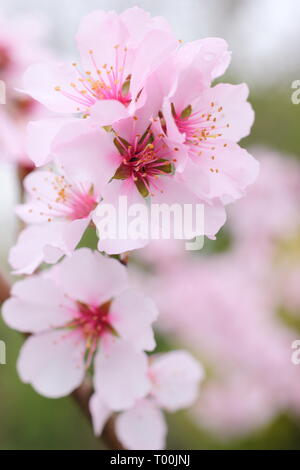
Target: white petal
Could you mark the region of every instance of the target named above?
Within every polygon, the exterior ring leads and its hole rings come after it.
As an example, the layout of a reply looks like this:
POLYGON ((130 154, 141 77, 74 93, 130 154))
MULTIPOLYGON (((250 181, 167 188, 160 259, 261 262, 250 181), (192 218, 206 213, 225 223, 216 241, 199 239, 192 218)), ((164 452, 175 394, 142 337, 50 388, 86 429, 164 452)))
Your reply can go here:
POLYGON ((23 332, 37 333, 61 326, 66 325, 71 319, 71 315, 62 292, 49 280, 44 279, 40 276, 35 276, 16 283, 12 290, 12 296, 3 306, 3 316, 6 323, 13 328, 23 332))
POLYGON ((71 257, 63 259, 54 274, 56 282, 64 289, 65 293, 75 300, 91 304, 99 305, 111 299, 124 290, 127 286, 127 272, 125 267, 119 262, 113 259, 107 258, 97 252, 94 252, 86 248, 78 249, 71 257))
POLYGON ((92 418, 93 426, 94 431, 95 435, 100 436, 102 433, 105 424, 107 420, 111 414, 111 411, 105 404, 101 399, 99 395, 95 393, 92 396, 89 403, 89 407, 92 418))
POLYGON ((204 372, 202 366, 188 353, 184 351, 175 351, 161 355, 155 358, 151 366, 151 375, 153 378, 154 386, 152 390, 152 394, 156 399, 160 406, 170 411, 175 411, 179 409, 189 407, 196 399, 198 394, 199 384, 204 376, 204 372))
POLYGON ((150 298, 146 297, 137 290, 133 289, 128 289, 119 295, 112 303, 110 311, 113 325, 122 338, 129 342, 138 349, 152 351, 155 347, 155 341, 152 327, 152 323, 157 319, 158 315, 157 309, 154 303, 150 298))
POLYGON ((108 345, 101 345, 95 360, 95 374, 94 376, 95 388, 101 398, 107 406, 114 410, 122 410, 133 406, 137 399, 144 397, 150 390, 150 382, 148 378, 147 357, 143 352, 137 352, 131 345, 120 339, 112 338, 108 345))
POLYGON ((137 404, 134 408, 120 414, 116 420, 116 433, 118 438, 125 448, 129 450, 159 450, 165 447, 167 428, 163 414, 150 400, 143 400, 137 404))
POLYGON ((67 330, 54 330, 54 331, 32 336, 25 342, 21 350, 17 365, 18 372, 23 382, 31 384, 38 393, 50 398, 59 398, 67 395, 80 386, 85 374, 85 366, 84 361, 85 345, 81 338, 67 330))

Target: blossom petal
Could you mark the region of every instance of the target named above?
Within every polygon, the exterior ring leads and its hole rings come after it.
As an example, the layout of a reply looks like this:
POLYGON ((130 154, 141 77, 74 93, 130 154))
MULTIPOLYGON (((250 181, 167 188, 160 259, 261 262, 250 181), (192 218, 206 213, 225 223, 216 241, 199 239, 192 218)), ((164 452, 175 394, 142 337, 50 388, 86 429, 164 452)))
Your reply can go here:
POLYGON ((112 412, 104 403, 101 399, 97 393, 94 393, 90 399, 89 405, 89 409, 91 414, 93 425, 93 429, 96 436, 101 436, 105 424, 112 412))
POLYGON ((47 164, 53 158, 52 147, 55 138, 59 133, 59 132, 67 123, 75 121, 73 119, 59 118, 54 118, 50 119, 45 119, 37 121, 33 121, 28 124, 26 142, 27 153, 29 157, 37 167, 47 164))
POLYGON ((175 411, 182 408, 188 407, 197 399, 199 384, 204 376, 204 372, 202 366, 188 353, 184 351, 175 351, 158 356, 154 359, 150 369, 154 382, 154 386, 151 392, 160 406, 170 411, 175 411))
POLYGON ((31 384, 38 393, 50 398, 58 398, 69 394, 81 384, 85 373, 84 355, 85 349, 85 344, 79 337, 67 330, 55 330, 57 331, 48 332, 33 336, 26 340, 21 350, 17 365, 18 372, 23 382, 31 384))
POLYGON ((170 53, 176 49, 178 45, 178 42, 173 34, 167 31, 158 29, 150 31, 146 34, 137 50, 132 69, 131 87, 130 87, 133 97, 137 97, 146 82, 147 79, 169 57, 170 53))
MULTIPOLYGON (((99 129, 85 132, 80 135, 77 134, 78 124, 74 129, 74 138, 70 138, 70 140, 59 143, 58 138, 55 144, 56 161, 57 165, 70 181, 78 182, 88 191, 92 186, 97 196, 100 195, 116 171, 117 166, 115 154, 116 152, 111 135, 103 130, 99 129)), ((69 125, 67 131, 71 134, 73 125, 69 125)))
POLYGON ((3 317, 5 321, 10 327, 22 332, 31 333, 36 333, 64 325, 70 321, 71 317, 69 310, 65 307, 66 301, 62 292, 54 283, 39 276, 35 276, 18 282, 13 286, 11 294, 12 296, 3 306, 3 317))
POLYGON ((89 223, 89 218, 70 221, 55 221, 29 226, 22 231, 15 246, 10 250, 9 261, 14 270, 14 274, 32 274, 39 265, 43 262, 53 264, 57 262, 64 254, 70 256, 81 239, 89 223))
POLYGON ((236 143, 223 139, 217 139, 214 143, 215 148, 213 152, 214 159, 212 160, 212 151, 208 149, 203 149, 202 154, 198 162, 190 160, 185 167, 183 175, 187 185, 190 188, 201 198, 211 200, 217 198, 224 204, 230 203, 243 196, 248 186, 254 183, 257 178, 259 171, 259 165, 258 161, 236 143), (206 185, 201 184, 204 180, 206 181, 206 185))
POLYGON ((249 135, 252 126, 254 121, 254 112, 250 104, 247 100, 249 93, 248 86, 244 83, 236 85, 222 83, 205 90, 201 95, 195 104, 195 110, 200 109, 210 109, 210 111, 216 119, 216 129, 220 128, 223 139, 227 139, 236 142, 249 135), (213 103, 214 107, 211 107, 211 103, 213 103))
POLYGON ((198 40, 185 44, 180 48, 175 56, 177 75, 174 89, 171 99, 174 104, 176 112, 180 114, 187 106, 192 105, 202 91, 208 88, 212 80, 224 72, 230 60, 230 54, 227 49, 227 44, 223 39, 217 38, 207 38, 198 40))
POLYGON ((63 260, 57 267, 53 275, 56 282, 61 286, 65 293, 72 298, 82 302, 97 306, 110 300, 124 290, 127 286, 127 272, 125 267, 121 263, 116 260, 105 257, 97 252, 93 252, 85 247, 75 251, 72 256, 63 260))
MULTIPOLYGON (((96 10, 85 16, 81 22, 76 37, 77 45, 81 58, 81 62, 85 70, 94 70, 94 62, 99 70, 105 64, 109 67, 115 65, 117 51, 115 46, 125 46, 127 42, 129 35, 126 27, 116 12, 112 11, 106 12, 102 10, 96 10), (93 51, 93 63, 90 51, 93 51)), ((128 74, 128 63, 124 72, 125 78, 128 74)))
POLYGON ((116 420, 116 433, 118 438, 125 448, 129 450, 159 450, 164 448, 166 439, 167 429, 165 419, 162 412, 149 400, 142 400, 133 408, 120 414, 116 420))
POLYGON ((128 113, 124 105, 116 100, 100 100, 93 106, 90 112, 90 118, 97 122, 98 126, 106 126, 111 125, 115 122, 121 119, 124 119, 128 117, 128 113))
POLYGON ((137 351, 128 343, 120 339, 113 338, 109 338, 106 344, 101 344, 95 359, 95 372, 94 377, 95 389, 105 404, 113 410, 121 410, 129 408, 134 405, 135 401, 145 396, 150 391, 150 383, 147 373, 147 356, 142 352, 137 351))
MULTIPOLYGON (((22 231, 15 246, 10 250, 9 257, 9 262, 14 270, 14 274, 32 274, 45 259, 45 254, 44 249, 48 243, 52 243, 55 237, 55 233, 53 233, 51 229, 55 229, 54 224, 41 224, 43 225, 29 226, 22 231)), ((57 262, 62 255, 63 257, 63 253, 58 247, 56 251, 56 257, 52 255, 53 263, 57 262)))
POLYGON ((76 101, 64 95, 62 91, 75 94, 74 90, 71 84, 78 80, 78 75, 75 69, 71 66, 65 64, 52 62, 42 62, 31 65, 24 74, 24 91, 27 93, 33 98, 41 103, 51 111, 61 113, 76 113, 87 108, 76 101))
POLYGON ((155 342, 152 326, 152 323, 158 318, 158 311, 153 301, 149 298, 144 296, 137 289, 128 289, 119 295, 113 302, 110 309, 111 313, 112 323, 114 327, 121 337, 136 347, 137 349, 150 351, 154 349, 156 343, 155 342))

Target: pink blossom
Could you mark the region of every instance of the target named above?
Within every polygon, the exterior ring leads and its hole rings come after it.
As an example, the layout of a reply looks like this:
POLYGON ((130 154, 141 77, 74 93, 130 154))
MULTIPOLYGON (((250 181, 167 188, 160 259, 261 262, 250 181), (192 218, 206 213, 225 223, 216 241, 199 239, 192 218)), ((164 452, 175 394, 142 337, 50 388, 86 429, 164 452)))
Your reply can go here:
MULTIPOLYGON (((172 412, 191 406, 198 394, 199 384, 204 376, 203 369, 191 355, 184 351, 175 351, 161 355, 151 357, 148 372, 151 382, 151 387, 148 397, 138 400, 133 407, 119 414, 116 419, 116 435, 125 448, 131 450, 140 450, 163 449, 165 444, 167 429, 161 408, 172 412)), ((103 402, 97 393, 92 396, 90 403, 90 409, 93 420, 95 434, 100 435, 106 422, 112 412, 103 402)))
POLYGON ((139 292, 129 287, 126 269, 118 261, 104 257, 87 249, 80 249, 70 258, 66 258, 59 264, 44 274, 37 275, 16 283, 12 291, 12 297, 3 306, 3 316, 9 326, 20 331, 32 334, 23 345, 18 361, 18 371, 22 380, 26 383, 30 383, 40 394, 54 398, 69 394, 81 384, 88 369, 93 361, 94 367, 94 385, 103 402, 113 410, 126 409, 148 393, 150 384, 147 374, 147 357, 143 351, 154 349, 155 343, 151 326, 157 315, 156 308, 150 299, 145 297, 139 292))
MULTIPOLYGON (((146 99, 156 115, 161 104, 162 95, 159 99, 159 88, 156 76, 156 70, 166 59, 172 50, 177 47, 178 43, 164 19, 159 17, 151 18, 149 14, 140 8, 136 7, 127 10, 118 16, 114 11, 106 12, 99 10, 87 15, 82 21, 76 36, 81 65, 74 64, 70 65, 48 62, 38 63, 29 68, 24 77, 24 88, 29 95, 46 106, 50 110, 57 113, 84 113, 88 115, 92 107, 98 103, 109 120, 108 124, 120 118, 120 114, 125 106, 132 115, 136 109, 145 104, 146 99)), ((33 152, 32 160, 41 142, 38 129, 43 126, 44 134, 48 136, 50 146, 53 135, 49 135, 47 122, 31 123, 29 147, 33 152)), ((39 158, 39 162, 46 163, 47 155, 39 158)))
POLYGON ((293 329, 282 322, 278 313, 278 299, 282 297, 284 281, 288 281, 287 270, 280 271, 278 263, 275 270, 272 258, 255 256, 255 242, 252 249, 248 238, 248 246, 244 239, 244 250, 231 248, 227 253, 201 257, 201 261, 190 254, 172 252, 163 262, 154 256, 150 259, 147 247, 146 259, 143 255, 144 250, 138 251, 139 262, 150 263, 151 269, 142 274, 132 270, 140 284, 150 290, 161 312, 159 326, 163 334, 172 336, 172 341, 190 349, 201 360, 206 363, 213 374, 208 377, 203 393, 191 415, 201 427, 206 427, 219 435, 231 437, 249 432, 268 423, 273 417, 282 412, 290 411, 299 414, 299 400, 300 380, 297 367, 291 363, 291 345, 297 334, 293 329))
POLYGON ((201 397, 196 406, 196 411, 193 409, 193 417, 202 429, 206 429, 215 434, 222 440, 229 440, 238 436, 245 435, 258 429, 267 426, 277 412, 277 404, 263 384, 256 381, 247 374, 242 373, 217 381, 212 381, 203 387, 201 397))
POLYGON ((115 100, 127 106, 136 100, 143 89, 146 81, 170 52, 177 46, 178 42, 172 34, 168 25, 162 17, 151 18, 149 14, 140 8, 136 7, 127 10, 119 15, 113 11, 107 12, 100 10, 92 12, 83 19, 79 27, 76 38, 81 64, 80 68, 75 62, 73 66, 57 63, 42 63, 32 66, 25 74, 24 85, 27 92, 34 98, 41 102, 52 111, 66 113, 85 112, 99 100, 115 100))
MULTIPOLYGON (((180 173, 176 172, 177 158, 177 149, 168 146, 160 124, 157 120, 152 120, 147 106, 141 107, 134 117, 125 116, 113 125, 113 130, 109 132, 98 130, 97 124, 103 116, 96 104, 95 110, 91 113, 91 117, 84 122, 84 126, 70 123, 65 126, 60 138, 55 138, 54 151, 57 160, 63 159, 66 152, 70 154, 78 148, 82 148, 82 166, 86 165, 83 156, 89 154, 92 159, 101 158, 111 163, 111 173, 102 194, 104 202, 112 204, 116 207, 120 196, 127 196, 128 205, 138 203, 146 206, 147 199, 154 203, 176 203, 183 204, 188 203, 194 206, 198 203, 204 205, 205 215, 205 222, 204 233, 212 239, 224 223, 226 218, 225 211, 221 203, 214 200, 204 200, 195 195, 190 187, 183 181, 180 173), (102 141, 101 152, 99 157, 99 147, 89 145, 89 140, 97 132, 102 141), (86 146, 82 146, 82 139, 86 142, 86 146)), ((126 244, 103 239, 100 233, 99 250, 110 254, 123 252, 141 246, 140 239, 135 247, 131 239, 126 244)), ((94 224, 98 224, 97 211, 93 218, 94 224)), ((106 124, 103 120, 101 124, 106 124)))
POLYGON ((218 198, 225 204, 241 197, 244 193, 246 188, 255 181, 258 173, 258 162, 236 143, 243 137, 248 135, 254 119, 254 114, 251 107, 247 101, 248 89, 245 84, 237 85, 219 84, 214 87, 210 87, 211 80, 224 71, 229 62, 229 55, 227 51, 225 42, 216 38, 207 39, 188 44, 173 54, 173 63, 174 81, 169 93, 164 99, 163 112, 168 139, 186 155, 186 164, 183 177, 190 183, 197 195, 203 198, 218 198))
POLYGON ((110 176, 110 168, 100 156, 103 146, 101 142, 101 136, 94 132, 89 138, 88 145, 95 150, 86 154, 83 166, 81 159, 86 147, 86 139, 82 138, 72 152, 65 151, 56 166, 56 171, 37 170, 26 177, 24 184, 28 199, 26 203, 17 207, 17 214, 29 225, 20 235, 16 246, 12 248, 10 255, 10 262, 16 273, 31 274, 43 261, 54 263, 63 255, 71 255, 79 242, 92 219, 93 212, 100 200, 103 189, 110 176))
POLYGON ((260 248, 263 241, 270 241, 282 239, 288 236, 292 236, 297 232, 300 223, 298 205, 299 205, 300 177, 300 168, 298 163, 295 158, 262 148, 255 147, 251 150, 256 156, 260 162, 261 169, 259 178, 251 188, 247 197, 231 208, 230 213, 231 229, 237 244, 247 241, 255 236, 257 247, 260 248), (276 209, 277 210, 270 210, 270 206, 276 209))

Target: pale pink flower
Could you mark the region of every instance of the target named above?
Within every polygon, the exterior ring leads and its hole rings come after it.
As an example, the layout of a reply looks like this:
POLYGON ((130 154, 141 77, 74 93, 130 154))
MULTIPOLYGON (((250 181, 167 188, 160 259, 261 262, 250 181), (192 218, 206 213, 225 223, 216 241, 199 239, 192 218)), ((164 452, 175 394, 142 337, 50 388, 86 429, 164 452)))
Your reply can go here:
POLYGON ((251 253, 249 257, 255 276, 261 278, 265 284, 269 283, 269 288, 272 292, 273 310, 283 306, 296 314, 299 309, 300 302, 299 289, 299 236, 300 224, 299 205, 300 183, 300 166, 296 158, 259 147, 252 150, 260 160, 261 169, 260 176, 249 192, 247 198, 232 207, 229 213, 230 217, 230 228, 233 236, 236 249, 244 253, 251 253))
MULTIPOLYGON (((278 312, 278 298, 282 297, 282 289, 287 276, 287 271, 283 269, 281 282, 280 271, 266 256, 260 257, 255 255, 255 244, 253 239, 253 248, 248 244, 248 250, 234 249, 222 255, 216 254, 199 258, 189 255, 171 255, 168 262, 151 258, 150 269, 141 274, 131 273, 141 278, 140 284, 149 289, 161 312, 159 326, 163 334, 172 336, 172 341, 188 348, 207 364, 212 373, 212 377, 208 377, 203 404, 202 395, 192 415, 200 425, 230 437, 251 431, 269 422, 273 417, 282 412, 290 411, 299 414, 299 401, 300 379, 298 369, 291 361, 293 339, 297 339, 297 333, 281 321, 278 312), (274 277, 278 279, 278 283, 274 283, 274 277), (249 394, 245 393, 248 386, 249 394)), ((138 252, 140 266, 144 262, 143 249, 138 252)), ((146 260, 149 264, 149 253, 146 260)))
POLYGON ((119 15, 113 11, 107 12, 100 10, 92 12, 83 19, 79 27, 76 38, 80 55, 81 69, 74 63, 73 67, 62 64, 42 63, 34 65, 26 72, 24 82, 26 91, 52 111, 66 113, 85 112, 99 100, 115 100, 126 105, 136 100, 144 88, 146 79, 152 74, 169 53, 177 47, 178 43, 165 20, 159 17, 151 18, 150 14, 137 7, 125 11, 119 15))
POLYGON ((229 61, 226 45, 222 40, 208 38, 203 46, 203 41, 196 41, 185 46, 173 54, 173 65, 174 81, 169 93, 165 98, 162 110, 168 138, 173 145, 177 146, 186 157, 185 170, 183 176, 193 187, 196 194, 203 198, 218 198, 224 203, 232 202, 243 195, 247 187, 254 182, 258 174, 258 162, 236 143, 241 139, 248 135, 254 119, 254 114, 250 105, 247 101, 248 89, 245 84, 238 85, 222 84, 210 87, 211 80, 224 71, 229 61))
MULTIPOLYGON (((137 203, 146 206, 147 197, 154 203, 176 203, 183 204, 188 203, 194 205, 204 203, 205 217, 204 233, 212 239, 224 223, 226 217, 224 208, 217 200, 201 200, 182 179, 180 174, 176 172, 177 158, 177 149, 168 147, 159 122, 151 120, 147 106, 140 108, 134 117, 130 117, 126 112, 121 119, 115 123, 112 131, 108 132, 100 129, 97 125, 101 119, 105 119, 100 108, 96 105, 89 119, 69 123, 65 125, 59 137, 54 140, 54 153, 58 161, 64 160, 66 152, 70 156, 74 150, 77 154, 81 148, 81 156, 82 162, 78 164, 84 167, 86 154, 92 159, 103 159, 107 162, 111 172, 102 194, 104 202, 117 206, 120 196, 126 196, 128 205, 137 203), (99 142, 99 146, 94 145, 95 138, 99 142)), ((100 232, 99 249, 110 254, 123 252, 144 245, 148 242, 139 240, 134 244, 130 240, 123 244, 121 240, 102 240, 100 232)), ((97 211, 93 218, 94 224, 98 224, 97 211)), ((107 123, 102 120, 101 125, 107 123)))
MULTIPOLYGON (((146 99, 154 114, 157 113, 162 101, 162 94, 156 76, 156 71, 174 49, 178 46, 178 42, 164 19, 159 17, 151 18, 150 14, 137 7, 125 11, 119 15, 113 11, 107 12, 99 10, 91 13, 82 20, 76 37, 78 49, 80 54, 80 65, 75 64, 69 65, 48 62, 38 63, 29 68, 24 77, 24 89, 32 97, 43 104, 50 110, 57 113, 81 113, 89 114, 91 108, 98 103, 108 119, 109 124, 117 119, 125 106, 132 115, 135 109, 145 104, 146 99)), ((29 145, 33 152, 33 157, 41 142, 47 139, 50 145, 53 138, 53 131, 49 131, 47 122, 34 123, 30 124, 29 145), (42 136, 38 131, 43 127, 42 136)), ((45 155, 39 156, 39 162, 44 163, 49 156, 45 155)))
POLYGON ((89 136, 89 148, 94 147, 94 152, 89 152, 85 156, 83 165, 82 156, 85 151, 86 139, 82 139, 71 152, 66 151, 57 163, 55 171, 37 170, 27 176, 24 183, 25 188, 28 199, 25 204, 17 206, 16 213, 29 225, 20 235, 16 246, 11 249, 9 260, 16 273, 30 274, 43 262, 54 263, 63 255, 71 255, 79 242, 92 219, 93 212, 100 200, 102 191, 110 176, 110 168, 101 157, 102 148, 97 133, 89 136))
POLYGON ((249 243, 249 239, 255 238, 255 244, 262 255, 266 244, 270 245, 285 237, 293 236, 300 227, 299 206, 300 176, 300 166, 296 159, 287 155, 282 155, 274 151, 262 148, 254 147, 251 152, 256 155, 260 163, 261 171, 258 179, 251 188, 247 197, 231 208, 230 213, 230 219, 231 229, 236 243, 249 243))
POLYGON ((154 349, 155 343, 151 326, 157 315, 157 309, 150 299, 143 296, 140 292, 128 287, 128 282, 126 268, 117 261, 92 252, 87 249, 80 249, 70 258, 66 258, 59 264, 44 274, 40 274, 16 283, 12 290, 12 297, 3 306, 3 316, 9 326, 20 331, 32 334, 23 345, 18 361, 18 371, 22 380, 26 383, 30 383, 40 394, 54 398, 69 394, 81 384, 89 367, 93 363, 95 389, 105 404, 113 410, 126 409, 149 392, 150 382, 147 373, 147 357, 143 351, 154 349))
MULTIPOLYGON (((174 351, 169 353, 151 357, 148 372, 151 382, 151 388, 147 397, 137 401, 133 407, 118 415, 115 422, 116 435, 124 447, 129 450, 140 450, 163 449, 165 444, 167 428, 161 408, 171 412, 191 406, 197 397, 200 383, 203 379, 204 375, 202 367, 191 355, 184 351, 174 351)), ((92 396, 90 403, 90 409, 93 421, 95 435, 100 435, 107 420, 112 412, 104 403, 97 393, 92 396)))
POLYGON ((201 397, 196 406, 191 412, 194 420, 203 428, 215 434, 222 440, 228 440, 242 436, 268 425, 268 424, 276 415, 278 411, 278 405, 272 396, 262 383, 254 379, 248 374, 240 373, 222 380, 216 381, 210 381, 202 390, 201 397))

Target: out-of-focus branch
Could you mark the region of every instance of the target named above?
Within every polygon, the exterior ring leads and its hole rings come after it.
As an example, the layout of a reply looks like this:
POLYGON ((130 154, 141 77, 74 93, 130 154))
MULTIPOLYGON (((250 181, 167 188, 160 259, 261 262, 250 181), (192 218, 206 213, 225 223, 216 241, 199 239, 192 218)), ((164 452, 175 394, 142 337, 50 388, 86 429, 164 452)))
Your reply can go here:
POLYGON ((10 293, 10 286, 8 282, 2 274, 0 272, 0 304, 2 303, 9 297, 10 293))
MULTIPOLYGON (((85 383, 71 394, 82 411, 91 423, 92 421, 89 409, 89 401, 91 396, 93 392, 91 384, 85 383)), ((101 438, 106 447, 111 450, 119 450, 123 449, 123 447, 117 438, 115 432, 115 428, 114 417, 112 416, 107 422, 102 433, 101 438)))
POLYGON ((33 171, 34 167, 21 165, 18 165, 17 169, 17 173, 19 185, 20 197, 20 201, 23 202, 24 196, 24 190, 23 181, 27 175, 31 173, 33 171))

